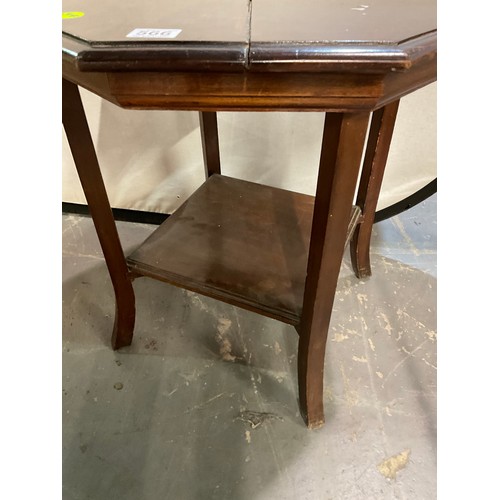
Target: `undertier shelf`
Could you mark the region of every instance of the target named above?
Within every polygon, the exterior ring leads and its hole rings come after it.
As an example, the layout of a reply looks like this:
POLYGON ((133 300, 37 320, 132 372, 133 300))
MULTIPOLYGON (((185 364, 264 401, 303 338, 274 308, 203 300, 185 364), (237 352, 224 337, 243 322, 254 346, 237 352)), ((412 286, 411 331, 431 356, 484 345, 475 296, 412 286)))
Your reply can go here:
MULTIPOLYGON (((301 316, 314 202, 314 197, 219 175, 213 175, 135 251, 126 259, 131 272, 157 279, 294 325, 298 325, 301 316)), ((353 207, 349 233, 355 226, 360 214, 359 207, 353 207)))

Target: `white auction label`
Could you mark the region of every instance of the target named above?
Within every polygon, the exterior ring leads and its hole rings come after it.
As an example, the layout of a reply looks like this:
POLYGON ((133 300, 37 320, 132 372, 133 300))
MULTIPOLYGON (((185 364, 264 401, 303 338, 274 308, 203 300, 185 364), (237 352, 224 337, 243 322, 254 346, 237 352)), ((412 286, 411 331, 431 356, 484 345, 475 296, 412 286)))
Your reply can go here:
POLYGON ((159 39, 172 39, 177 37, 182 30, 180 29, 175 29, 137 28, 130 32, 127 36, 129 38, 136 38, 159 39))

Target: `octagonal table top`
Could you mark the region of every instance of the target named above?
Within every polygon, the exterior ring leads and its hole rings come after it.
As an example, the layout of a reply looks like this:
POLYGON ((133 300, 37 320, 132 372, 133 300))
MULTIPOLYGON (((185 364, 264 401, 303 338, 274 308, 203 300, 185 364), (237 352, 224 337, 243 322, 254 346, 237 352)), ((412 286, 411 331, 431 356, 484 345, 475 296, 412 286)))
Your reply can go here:
POLYGON ((94 2, 87 0, 62 0, 63 53, 73 59, 80 69, 90 71, 164 69, 166 62, 178 69, 197 67, 206 70, 229 70, 288 71, 300 65, 301 71, 331 71, 337 68, 369 71, 406 70, 414 60, 436 50, 436 0, 159 0, 101 0, 94 2))

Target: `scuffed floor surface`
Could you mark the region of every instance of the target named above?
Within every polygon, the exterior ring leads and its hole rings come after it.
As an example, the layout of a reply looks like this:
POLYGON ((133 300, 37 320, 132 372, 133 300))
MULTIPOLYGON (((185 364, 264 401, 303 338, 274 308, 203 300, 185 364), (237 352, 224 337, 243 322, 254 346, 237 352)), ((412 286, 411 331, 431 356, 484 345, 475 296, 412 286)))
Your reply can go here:
MULTIPOLYGON (((372 249, 373 277, 360 281, 354 277, 346 253, 331 321, 326 359, 324 396, 326 423, 319 431, 307 430, 298 412, 296 368, 297 334, 292 327, 213 300, 145 278, 136 280, 137 318, 133 345, 114 353, 109 346, 114 310, 112 288, 90 218, 63 214, 63 500, 250 499, 266 500, 283 499, 319 500, 338 499, 436 499, 436 196, 405 213, 375 226, 372 249)), ((117 223, 126 253, 136 247, 156 227, 129 223, 117 223)))

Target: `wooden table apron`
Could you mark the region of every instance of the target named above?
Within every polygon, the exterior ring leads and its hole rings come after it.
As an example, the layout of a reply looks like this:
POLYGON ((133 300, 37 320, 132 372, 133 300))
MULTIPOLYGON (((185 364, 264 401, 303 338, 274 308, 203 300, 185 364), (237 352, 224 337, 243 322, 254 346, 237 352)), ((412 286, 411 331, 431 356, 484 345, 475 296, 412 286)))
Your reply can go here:
MULTIPOLYGON (((337 282, 345 246, 349 241, 354 271, 358 277, 370 276, 369 248, 372 226, 400 97, 436 80, 436 38, 434 32, 408 41, 399 62, 378 56, 359 61, 353 57, 336 62, 283 63, 283 54, 274 55, 276 63, 265 64, 262 49, 255 52, 261 60, 253 67, 234 67, 230 63, 216 64, 207 60, 196 69, 191 60, 189 69, 151 53, 136 61, 133 71, 127 70, 127 55, 102 65, 99 60, 76 58, 67 51, 63 53, 63 124, 113 284, 116 300, 116 311, 112 339, 114 350, 132 343, 135 314, 134 279, 143 275, 159 279, 292 324, 299 334, 298 375, 300 407, 307 425, 313 429, 324 424, 323 397, 323 371, 326 342, 337 282), (143 109, 199 110, 207 183, 157 230, 158 236, 146 241, 143 249, 126 258, 121 246, 79 93, 78 85, 124 108, 143 109), (290 259, 296 258, 299 272, 290 285, 284 272, 276 288, 279 292, 278 300, 260 283, 241 285, 237 272, 232 278, 226 262, 211 262, 210 267, 218 270, 229 284, 224 287, 213 285, 213 277, 179 275, 169 267, 155 269, 147 255, 147 246, 157 253, 162 232, 192 236, 182 225, 184 212, 204 215, 210 208, 199 205, 212 197, 231 198, 229 189, 248 199, 259 195, 281 201, 284 205, 279 210, 284 225, 293 237, 305 242, 308 247, 289 256, 285 247, 295 248, 293 240, 280 247, 280 241, 267 257, 270 266, 290 268, 290 259), (224 177, 220 164, 216 110, 243 111, 326 111, 316 195, 311 197, 265 187, 258 191, 256 185, 224 177), (306 223, 298 229, 297 212, 305 214, 306 223), (357 187, 355 209, 353 203, 357 187)), ((248 225, 270 227, 277 224, 271 213, 263 209, 258 212, 259 221, 249 221, 248 225)), ((210 249, 198 248, 195 257, 203 267, 210 249)), ((250 272, 257 264, 247 255, 241 254, 240 259, 250 272)), ((206 240, 211 246, 215 233, 208 221, 206 240)), ((232 239, 224 232, 224 246, 232 239)), ((243 221, 241 231, 249 230, 243 221)), ((80 43, 70 39, 68 45, 80 43)))

